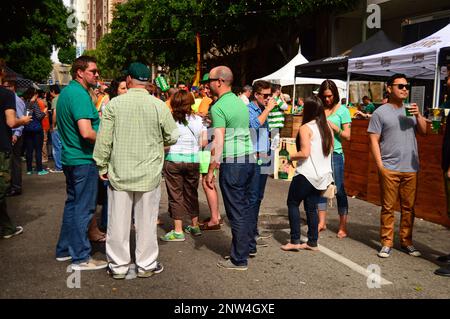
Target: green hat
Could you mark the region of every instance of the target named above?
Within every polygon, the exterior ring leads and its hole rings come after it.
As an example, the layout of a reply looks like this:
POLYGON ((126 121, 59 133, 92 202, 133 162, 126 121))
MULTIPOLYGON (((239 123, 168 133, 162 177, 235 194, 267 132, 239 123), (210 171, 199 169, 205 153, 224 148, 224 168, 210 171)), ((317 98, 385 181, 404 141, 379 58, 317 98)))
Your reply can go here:
POLYGON ((208 83, 209 81, 209 73, 205 73, 207 74, 204 74, 202 80, 199 82, 203 84, 205 83, 208 83))
POLYGON ((126 73, 127 75, 131 76, 131 78, 141 81, 149 81, 150 77, 150 72, 149 68, 145 65, 139 62, 134 62, 130 64, 126 73))

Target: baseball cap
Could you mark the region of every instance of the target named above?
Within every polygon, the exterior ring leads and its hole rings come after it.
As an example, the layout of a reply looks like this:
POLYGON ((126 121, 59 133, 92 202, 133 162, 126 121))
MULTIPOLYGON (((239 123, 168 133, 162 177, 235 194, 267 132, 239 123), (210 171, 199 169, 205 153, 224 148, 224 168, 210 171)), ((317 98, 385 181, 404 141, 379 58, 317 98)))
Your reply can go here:
POLYGON ((150 72, 149 68, 145 65, 139 62, 135 62, 131 63, 126 72, 126 76, 127 75, 131 76, 131 78, 141 81, 149 81, 150 77, 150 72))
POLYGON ((209 81, 209 73, 205 73, 207 74, 204 74, 202 80, 199 82, 203 84, 204 83, 208 83, 209 81))

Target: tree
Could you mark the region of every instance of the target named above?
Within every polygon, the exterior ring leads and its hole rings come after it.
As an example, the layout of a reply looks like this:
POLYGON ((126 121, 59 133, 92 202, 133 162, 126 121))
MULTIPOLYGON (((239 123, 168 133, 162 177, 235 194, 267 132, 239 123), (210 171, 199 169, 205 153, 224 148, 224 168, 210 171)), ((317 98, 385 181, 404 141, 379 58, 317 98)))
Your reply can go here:
POLYGON ((67 22, 71 13, 64 5, 62 0, 46 0, 36 1, 16 0, 2 3, 0 10, 0 27, 2 31, 0 34, 0 57, 4 58, 10 67, 27 78, 37 81, 41 81, 46 80, 52 69, 52 63, 50 57, 53 46, 63 48, 71 46, 74 42, 74 35, 75 29, 70 29, 67 22))
MULTIPOLYGON (((234 0, 230 1, 206 0, 132 0, 117 6, 111 26, 111 33, 101 41, 104 50, 109 53, 105 57, 105 67, 118 69, 133 60, 139 60, 149 64, 153 63, 170 66, 172 70, 193 65, 196 59, 195 46, 195 33, 201 34, 203 52, 216 57, 239 55, 252 44, 256 47, 269 43, 275 50, 278 46, 286 52, 293 52, 294 43, 293 39, 299 34, 296 30, 302 17, 320 12, 330 13, 339 10, 349 10, 361 0, 329 0, 325 1, 313 0, 294 1, 284 0, 263 1, 259 0, 234 0)), ((233 63, 242 64, 243 55, 233 63)))
POLYGON ((58 54, 58 59, 61 63, 68 64, 72 64, 76 57, 76 47, 74 46, 69 46, 71 47, 67 47, 59 49, 58 54))

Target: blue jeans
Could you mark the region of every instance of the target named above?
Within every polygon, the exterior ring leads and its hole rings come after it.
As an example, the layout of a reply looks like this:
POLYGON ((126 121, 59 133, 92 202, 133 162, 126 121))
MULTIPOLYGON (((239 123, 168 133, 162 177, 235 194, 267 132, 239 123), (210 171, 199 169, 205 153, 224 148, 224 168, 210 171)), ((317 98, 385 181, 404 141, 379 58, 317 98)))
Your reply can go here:
MULTIPOLYGON (((343 154, 333 153, 333 158, 332 165, 334 181, 337 188, 336 198, 338 207, 338 215, 348 215, 348 200, 344 185, 344 158, 343 154)), ((327 198, 320 197, 318 205, 318 209, 321 211, 327 211, 327 198)))
POLYGON ((308 227, 308 240, 307 244, 312 247, 316 247, 318 239, 318 222, 317 203, 320 195, 320 191, 314 188, 312 184, 302 175, 298 175, 293 178, 289 188, 287 203, 290 227, 291 244, 300 244, 300 213, 299 206, 302 200, 304 202, 308 227))
POLYGON ((255 187, 258 183, 256 172, 256 164, 252 163, 222 163, 220 167, 219 183, 227 216, 231 226, 232 236, 232 240, 230 258, 233 264, 238 265, 246 265, 250 250, 250 242, 255 240, 254 233, 252 226, 255 225, 255 208, 250 205, 250 196, 255 191, 255 187))
POLYGON ((60 234, 56 249, 56 257, 61 257, 72 256, 72 263, 82 263, 90 259, 91 246, 87 234, 89 225, 94 214, 96 206, 97 187, 98 179, 98 171, 95 164, 88 164, 73 166, 63 166, 63 170, 66 177, 66 185, 67 195, 60 234))
POLYGON ((258 220, 260 209, 261 203, 264 197, 265 188, 268 176, 267 174, 261 174, 261 166, 257 164, 255 168, 256 172, 256 176, 252 186, 251 184, 250 192, 249 203, 255 215, 253 217, 251 226, 252 228, 252 238, 250 242, 250 252, 256 252, 256 239, 259 234, 258 227, 258 220))
POLYGON ((62 169, 61 157, 62 145, 59 134, 57 130, 53 130, 51 134, 52 141, 53 155, 55 165, 55 169, 59 170, 63 170, 62 169))
POLYGON ((39 172, 43 170, 42 161, 43 134, 42 130, 34 132, 35 131, 24 131, 24 141, 26 153, 26 161, 27 171, 30 172, 32 171, 33 152, 35 153, 36 167, 36 171, 39 172))

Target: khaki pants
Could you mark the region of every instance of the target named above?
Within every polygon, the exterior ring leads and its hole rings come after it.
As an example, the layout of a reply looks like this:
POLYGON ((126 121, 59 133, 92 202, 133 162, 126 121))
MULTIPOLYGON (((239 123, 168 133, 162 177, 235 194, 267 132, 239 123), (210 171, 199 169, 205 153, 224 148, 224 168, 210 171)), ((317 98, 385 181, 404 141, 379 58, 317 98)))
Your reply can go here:
POLYGON ((384 246, 393 247, 394 237, 394 208, 399 197, 400 200, 401 217, 399 234, 400 238, 400 244, 403 248, 412 244, 412 235, 414 219, 414 206, 416 197, 417 185, 417 173, 403 173, 390 170, 384 168, 379 172, 381 201, 382 206, 380 219, 381 225, 380 233, 381 239, 381 244, 384 246))
POLYGON ((155 268, 157 264, 157 259, 159 251, 157 239, 157 219, 161 194, 160 186, 149 192, 138 192, 116 191, 110 185, 108 188, 108 220, 106 246, 106 251, 109 267, 115 274, 126 274, 131 263, 130 250, 130 230, 132 218, 132 208, 134 208, 134 218, 136 237, 136 248, 135 253, 137 270, 145 271, 150 270, 155 268))
POLYGON ((43 137, 42 154, 42 162, 44 163, 48 162, 48 151, 47 147, 48 137, 48 131, 44 130, 43 131, 43 137))

